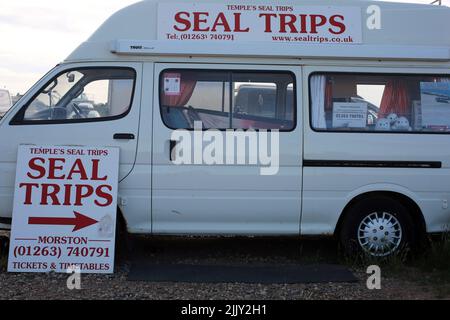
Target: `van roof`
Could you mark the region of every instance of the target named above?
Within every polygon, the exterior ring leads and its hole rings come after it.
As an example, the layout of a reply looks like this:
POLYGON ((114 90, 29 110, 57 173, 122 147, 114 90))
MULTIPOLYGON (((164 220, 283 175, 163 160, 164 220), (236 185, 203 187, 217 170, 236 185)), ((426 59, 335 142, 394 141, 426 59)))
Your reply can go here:
MULTIPOLYGON (((361 41, 357 44, 323 44, 277 43, 257 41, 248 41, 240 43, 218 43, 187 41, 180 45, 179 41, 170 41, 158 39, 158 27, 161 23, 158 16, 158 3, 176 7, 184 5, 181 0, 166 0, 162 2, 155 0, 144 0, 118 11, 99 27, 86 42, 82 43, 65 61, 81 61, 94 60, 105 61, 125 59, 130 60, 130 55, 137 56, 132 59, 139 59, 139 55, 225 55, 234 55, 301 58, 325 57, 330 58, 358 58, 432 60, 450 61, 450 38, 447 33, 450 28, 450 8, 443 6, 375 1, 353 0, 279 0, 275 1, 249 0, 244 4, 257 5, 293 5, 300 7, 318 6, 339 8, 352 7, 361 10, 361 41), (378 5, 381 9, 381 30, 369 30, 366 26, 366 21, 369 16, 367 10, 370 5, 378 5), (143 49, 131 52, 130 47, 143 49)), ((230 1, 218 0, 208 0, 207 4, 226 5, 230 1)), ((196 3, 200 7, 206 4, 196 3)))

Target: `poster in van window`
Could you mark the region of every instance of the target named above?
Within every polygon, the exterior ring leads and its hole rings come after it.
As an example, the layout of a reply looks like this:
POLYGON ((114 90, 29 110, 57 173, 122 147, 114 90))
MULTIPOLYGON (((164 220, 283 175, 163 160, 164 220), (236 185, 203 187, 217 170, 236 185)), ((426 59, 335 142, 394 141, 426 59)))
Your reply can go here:
POLYGON ((163 80, 164 84, 164 94, 167 96, 177 96, 181 95, 181 74, 179 73, 166 73, 163 80))
POLYGON ((348 103, 334 102, 333 105, 333 117, 332 122, 333 128, 366 128, 367 125, 368 107, 367 103, 348 103))
POLYGON ((420 82, 421 96, 422 124, 424 129, 437 130, 450 130, 450 82, 420 82))
POLYGON ((78 270, 82 273, 112 273, 114 269, 114 258, 119 158, 119 148, 61 146, 44 146, 20 145, 18 153, 11 236, 8 264, 8 272, 47 272, 51 271, 65 273, 69 270, 78 270))
POLYGON ((158 8, 158 40, 169 41, 226 42, 261 42, 307 44, 358 44, 362 42, 362 19, 361 8, 348 6, 299 6, 274 3, 259 4, 240 4, 232 3, 228 4, 196 3, 159 3, 158 8))

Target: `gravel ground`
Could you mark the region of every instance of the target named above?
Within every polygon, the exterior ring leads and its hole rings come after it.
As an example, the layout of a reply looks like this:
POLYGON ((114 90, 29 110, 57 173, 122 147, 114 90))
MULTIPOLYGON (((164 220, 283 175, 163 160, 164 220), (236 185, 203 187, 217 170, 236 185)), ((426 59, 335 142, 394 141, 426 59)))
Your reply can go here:
MULTIPOLYGON (((440 298, 432 287, 409 281, 393 278, 382 278, 382 290, 368 290, 365 285, 367 277, 362 270, 353 270, 359 281, 355 283, 299 284, 272 285, 228 283, 222 284, 127 282, 127 276, 131 263, 128 259, 118 262, 117 271, 114 275, 83 275, 81 281, 81 290, 68 290, 66 284, 67 274, 10 274, 0 270, 0 299, 155 299, 206 299, 259 299, 293 300, 330 299, 429 299, 440 298)), ((337 263, 336 246, 333 241, 317 240, 274 239, 249 239, 223 238, 219 239, 175 238, 166 238, 162 239, 139 239, 134 241, 133 259, 138 258, 156 262, 215 264, 266 264, 319 263, 337 263)))

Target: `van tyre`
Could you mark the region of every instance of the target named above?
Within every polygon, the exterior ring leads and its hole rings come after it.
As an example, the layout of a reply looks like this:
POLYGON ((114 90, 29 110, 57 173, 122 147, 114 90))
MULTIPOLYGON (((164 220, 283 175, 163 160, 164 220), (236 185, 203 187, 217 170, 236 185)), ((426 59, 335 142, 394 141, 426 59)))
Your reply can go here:
POLYGON ((374 196, 358 202, 349 208, 344 218, 340 234, 340 243, 345 253, 350 257, 357 257, 361 255, 373 258, 379 258, 390 257, 404 253, 411 249, 415 246, 417 235, 415 231, 413 221, 407 207, 400 202, 390 197, 381 196, 374 196))

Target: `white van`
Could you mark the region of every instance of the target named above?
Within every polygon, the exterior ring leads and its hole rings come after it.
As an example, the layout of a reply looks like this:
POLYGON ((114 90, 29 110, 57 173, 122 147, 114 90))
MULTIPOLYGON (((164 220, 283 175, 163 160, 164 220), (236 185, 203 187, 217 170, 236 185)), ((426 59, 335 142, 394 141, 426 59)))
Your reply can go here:
POLYGON ((11 221, 17 149, 20 144, 112 146, 120 148, 119 219, 131 234, 176 235, 336 236, 348 252, 359 250, 373 256, 388 256, 416 243, 424 234, 447 232, 450 222, 450 25, 450 8, 446 7, 366 1, 278 1, 274 3, 250 0, 244 5, 232 5, 222 0, 191 4, 169 0, 159 3, 147 0, 123 9, 109 19, 65 60, 41 79, 0 122, 0 228, 8 229, 11 221), (247 129, 279 131, 279 171, 272 175, 260 175, 260 165, 241 165, 175 164, 170 154, 175 144, 171 137, 175 129, 193 130, 193 120, 202 120, 204 129, 232 130, 247 129))

